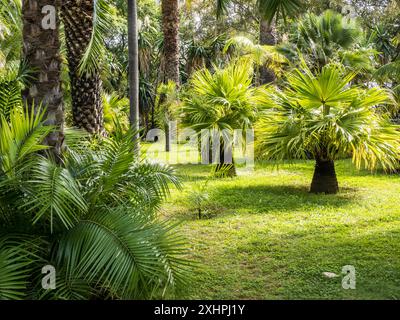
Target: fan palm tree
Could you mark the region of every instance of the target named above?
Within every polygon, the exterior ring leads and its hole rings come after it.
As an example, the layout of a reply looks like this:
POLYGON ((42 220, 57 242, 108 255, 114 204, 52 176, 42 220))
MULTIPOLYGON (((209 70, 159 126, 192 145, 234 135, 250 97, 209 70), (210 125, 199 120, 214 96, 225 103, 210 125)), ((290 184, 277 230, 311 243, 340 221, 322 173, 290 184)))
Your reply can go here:
MULTIPOLYGON (((302 4, 300 0, 257 0, 257 8, 260 19, 259 40, 259 45, 265 45, 272 46, 276 45, 275 28, 274 24, 278 17, 282 17, 285 21, 287 17, 294 16, 300 11, 302 4)), ((260 83, 263 84, 269 83, 275 81, 275 76, 274 71, 264 66, 260 66, 260 83)), ((226 11, 227 13, 231 0, 217 0, 217 15, 220 16, 226 11)))
POLYGON ((335 160, 352 155, 353 161, 357 168, 365 167, 372 170, 380 165, 387 170, 395 169, 400 153, 400 136, 399 127, 391 123, 384 111, 378 112, 377 107, 392 103, 390 95, 387 91, 377 88, 365 90, 350 84, 355 74, 343 74, 342 70, 336 65, 328 65, 323 67, 322 71, 314 75, 303 62, 302 69, 296 69, 287 76, 287 88, 282 91, 278 89, 271 89, 268 96, 268 110, 264 112, 258 125, 259 152, 268 159, 283 161, 295 159, 314 159, 316 163, 311 189, 311 193, 320 193, 333 194, 338 192, 339 188, 334 165, 335 160))
POLYGON ((58 13, 61 6, 57 0, 53 6, 55 12, 48 11, 49 17, 55 21, 54 27, 44 28, 42 27, 43 16, 42 9, 49 5, 47 0, 25 0, 22 5, 23 25, 23 57, 28 68, 33 71, 33 78, 23 92, 23 98, 26 104, 32 107, 36 107, 41 104, 46 108, 47 115, 46 120, 48 124, 58 127, 46 139, 46 143, 52 147, 57 158, 60 154, 64 138, 63 132, 64 114, 63 97, 61 89, 61 80, 60 76, 61 70, 60 50, 59 27, 58 13))
POLYGON ((253 69, 253 65, 251 61, 239 60, 224 69, 216 69, 213 74, 207 69, 197 71, 193 76, 189 84, 189 88, 183 101, 181 122, 185 126, 194 129, 200 136, 203 130, 210 130, 214 134, 218 135, 219 141, 210 137, 209 150, 201 150, 208 152, 210 160, 217 164, 215 173, 224 172, 224 175, 232 176, 236 175, 236 170, 233 157, 233 142, 234 130, 242 130, 244 135, 247 129, 251 129, 253 124, 257 117, 257 108, 260 96, 260 90, 256 88, 252 87, 253 69), (214 149, 219 145, 219 150, 214 150, 213 154, 210 154, 210 148, 214 149), (215 158, 218 153, 220 158, 215 158))
POLYGON ((2 116, 0 123, 0 299, 138 299, 160 297, 174 289, 185 280, 187 262, 182 257, 186 250, 181 238, 170 223, 157 221, 155 214, 163 199, 168 195, 171 185, 180 186, 172 168, 137 160, 133 157, 132 134, 125 135, 117 134, 114 140, 105 139, 98 151, 93 151, 82 134, 68 136, 68 147, 63 155, 63 163, 59 164, 41 154, 50 148, 40 143, 55 128, 43 124, 44 112, 37 110, 36 115, 13 110, 8 123, 2 116), (55 266, 57 276, 55 290, 44 290, 41 286, 41 268, 47 265, 55 266))
POLYGON ((312 13, 307 14, 300 19, 289 36, 288 42, 279 47, 278 51, 284 54, 290 60, 294 63, 299 63, 304 57, 313 70, 320 71, 322 67, 331 62, 336 61, 340 61, 351 69, 358 70, 372 71, 374 67, 373 63, 374 57, 377 53, 367 42, 364 36, 362 28, 354 20, 351 24, 347 23, 347 18, 330 10, 328 10, 319 16, 312 13))
MULTIPOLYGON (((99 51, 95 47, 98 40, 100 30, 94 30, 94 22, 105 18, 101 16, 107 13, 105 1, 83 0, 62 0, 61 16, 64 26, 70 80, 71 88, 73 121, 74 125, 87 131, 92 134, 102 134, 104 130, 103 123, 103 114, 101 94, 102 88, 102 84, 99 70, 95 68, 89 68, 87 64, 82 69, 82 58, 88 59, 87 55, 88 50, 92 50, 98 56, 94 59, 99 59, 99 51), (96 12, 96 7, 103 9, 96 12)), ((103 28, 101 23, 97 23, 99 29, 103 28)))

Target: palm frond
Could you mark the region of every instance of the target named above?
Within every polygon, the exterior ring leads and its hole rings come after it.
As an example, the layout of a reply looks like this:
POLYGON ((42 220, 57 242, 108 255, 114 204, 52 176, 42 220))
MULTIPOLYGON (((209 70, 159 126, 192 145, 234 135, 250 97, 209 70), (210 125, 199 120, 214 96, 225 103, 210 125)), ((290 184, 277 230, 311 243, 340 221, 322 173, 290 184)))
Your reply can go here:
POLYGON ((98 57, 103 57, 105 54, 105 35, 111 30, 112 26, 112 19, 113 9, 108 0, 94 0, 94 7, 93 28, 90 42, 82 58, 79 68, 79 72, 82 74, 99 74, 102 68, 101 61, 103 60, 98 57))
POLYGON ((23 206, 26 211, 35 213, 33 223, 37 223, 40 219, 45 219, 50 225, 51 232, 53 232, 55 224, 60 225, 70 229, 78 220, 79 215, 85 213, 87 209, 87 205, 81 194, 75 181, 67 169, 61 167, 55 164, 50 160, 43 158, 31 169, 31 177, 27 184, 27 200, 23 206))
POLYGON ((185 269, 186 261, 182 258, 185 251, 182 245, 182 239, 173 232, 170 225, 166 224, 150 223, 139 214, 126 207, 119 207, 115 208, 98 209, 79 222, 74 228, 69 231, 61 241, 58 252, 58 261, 67 267, 67 276, 83 278, 94 285, 100 285, 108 289, 116 297, 122 299, 133 299, 139 297, 153 297, 155 293, 161 289, 171 289, 185 280, 185 269))

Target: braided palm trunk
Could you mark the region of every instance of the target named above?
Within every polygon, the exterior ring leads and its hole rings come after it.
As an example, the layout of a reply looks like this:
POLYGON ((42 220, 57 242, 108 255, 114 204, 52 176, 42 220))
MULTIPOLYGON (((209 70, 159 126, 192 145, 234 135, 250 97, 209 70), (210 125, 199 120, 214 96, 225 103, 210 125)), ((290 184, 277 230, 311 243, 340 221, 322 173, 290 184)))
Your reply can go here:
POLYGON ((92 134, 104 134, 103 112, 101 96, 102 85, 100 75, 98 74, 79 73, 79 66, 83 56, 90 42, 93 29, 94 0, 62 0, 62 5, 61 16, 64 24, 70 80, 71 85, 72 107, 73 119, 74 125, 87 131, 92 134))
POLYGON ((23 27, 23 57, 29 67, 33 72, 33 78, 30 82, 27 88, 23 90, 22 95, 24 102, 29 106, 36 107, 40 105, 46 109, 46 124, 55 126, 59 130, 56 130, 47 137, 45 143, 51 147, 56 158, 59 159, 61 155, 61 150, 64 139, 63 129, 64 117, 63 95, 61 89, 61 68, 58 12, 60 5, 59 1, 53 1, 50 11, 43 10, 48 8, 49 0, 24 0, 22 3, 23 27), (43 26, 43 21, 48 22, 53 20, 54 26, 48 25, 43 26))

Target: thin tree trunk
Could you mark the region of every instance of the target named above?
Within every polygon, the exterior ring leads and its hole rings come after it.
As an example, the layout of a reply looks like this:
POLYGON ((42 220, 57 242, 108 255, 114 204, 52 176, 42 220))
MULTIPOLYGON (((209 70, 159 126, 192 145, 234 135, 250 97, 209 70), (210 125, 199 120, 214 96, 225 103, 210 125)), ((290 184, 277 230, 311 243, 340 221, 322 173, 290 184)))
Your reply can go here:
POLYGON ((140 119, 139 102, 139 58, 138 37, 137 14, 137 4, 136 0, 128 0, 128 34, 129 56, 129 81, 130 103, 130 124, 131 128, 135 133, 134 141, 135 147, 135 151, 137 157, 140 153, 140 146, 139 123, 140 119))
POLYGON ((58 160, 61 156, 61 151, 64 139, 63 129, 64 119, 64 115, 63 96, 61 88, 61 68, 58 13, 60 6, 60 2, 56 1, 49 7, 49 0, 24 0, 22 4, 23 24, 23 57, 29 67, 34 73, 34 78, 26 89, 22 92, 23 100, 28 106, 36 108, 40 105, 46 108, 46 123, 57 127, 58 129, 47 137, 45 143, 53 148, 51 149, 58 160))
MULTIPOLYGON (((270 23, 264 19, 261 18, 260 25, 260 44, 263 45, 269 45, 271 46, 276 45, 276 39, 274 33, 274 27, 273 23, 274 22, 270 23)), ((274 71, 269 68, 266 66, 261 66, 259 71, 260 73, 260 84, 265 84, 269 83, 274 82, 276 78, 275 75, 274 71)))
POLYGON ((104 134, 104 119, 101 94, 102 88, 101 76, 96 72, 91 74, 87 73, 80 73, 79 68, 82 58, 91 40, 91 36, 93 31, 94 7, 94 0, 62 0, 62 5, 61 16, 64 24, 69 72, 71 87, 72 107, 73 121, 74 125, 87 131, 92 134, 104 134))
POLYGON ((171 145, 170 132, 171 134, 170 126, 168 125, 166 125, 164 129, 165 129, 165 136, 166 134, 165 139, 166 137, 165 144, 165 150, 166 152, 170 152, 171 150, 171 145))
POLYGON ((334 161, 328 160, 323 160, 317 159, 312 183, 310 192, 318 194, 320 193, 331 194, 335 194, 339 192, 339 187, 337 178, 335 170, 335 166, 334 161))
POLYGON ((231 146, 230 146, 226 148, 224 147, 224 143, 221 143, 220 146, 219 162, 216 167, 215 169, 215 173, 218 177, 218 175, 225 177, 233 177, 237 176, 236 168, 233 157, 233 150, 231 146))
POLYGON ((162 0, 162 26, 164 37, 164 46, 165 74, 164 73, 165 83, 166 83, 170 80, 175 82, 178 87, 180 83, 179 68, 179 0, 162 0))

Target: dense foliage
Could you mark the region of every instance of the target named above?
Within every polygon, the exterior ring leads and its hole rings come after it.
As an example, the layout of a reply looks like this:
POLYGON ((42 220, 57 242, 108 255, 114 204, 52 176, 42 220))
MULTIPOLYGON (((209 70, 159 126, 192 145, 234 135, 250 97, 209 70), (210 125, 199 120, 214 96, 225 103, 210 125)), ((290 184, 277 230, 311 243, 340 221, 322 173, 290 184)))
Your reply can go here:
POLYGON ((94 152, 89 145, 75 140, 83 138, 73 136, 68 149, 64 152, 64 163, 57 163, 50 157, 45 157, 47 148, 40 141, 55 128, 43 124, 43 111, 33 116, 15 109, 11 111, 9 124, 3 116, 0 127, 0 184, 1 222, 0 235, 1 251, 0 298, 37 298, 72 299, 112 298, 129 299, 160 297, 183 283, 185 262, 182 258, 184 250, 182 239, 174 232, 173 224, 155 221, 155 211, 169 191, 171 183, 179 188, 179 183, 172 169, 159 164, 138 161, 134 159, 130 133, 121 139, 105 140, 94 152), (41 289, 41 268, 45 265, 53 265, 57 271, 57 289, 49 292, 41 289))

